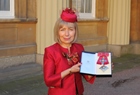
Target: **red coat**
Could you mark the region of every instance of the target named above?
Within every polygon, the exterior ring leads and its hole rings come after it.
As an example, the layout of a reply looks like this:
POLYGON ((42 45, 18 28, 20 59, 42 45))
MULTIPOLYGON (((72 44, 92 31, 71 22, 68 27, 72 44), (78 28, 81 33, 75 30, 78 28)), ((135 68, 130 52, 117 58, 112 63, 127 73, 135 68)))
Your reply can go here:
MULTIPOLYGON (((64 78, 62 80, 61 76, 61 72, 71 67, 68 63, 67 59, 62 55, 62 52, 68 53, 68 49, 62 47, 57 43, 55 43, 55 44, 49 47, 45 48, 44 61, 43 68, 44 66, 44 80, 49 89, 48 91, 48 95, 76 95, 76 87, 79 94, 82 94, 84 90, 84 89, 82 81, 82 78, 80 73, 75 73, 68 75, 64 78)), ((73 53, 77 52, 79 57, 80 58, 81 58, 81 53, 84 49, 82 45, 81 44, 73 43, 70 49, 71 53, 73 53)), ((91 80, 87 80, 87 76, 85 75, 84 77, 88 82, 93 83, 95 79, 95 77, 94 76, 91 80)), ((80 63, 80 59, 79 60, 80 63)))

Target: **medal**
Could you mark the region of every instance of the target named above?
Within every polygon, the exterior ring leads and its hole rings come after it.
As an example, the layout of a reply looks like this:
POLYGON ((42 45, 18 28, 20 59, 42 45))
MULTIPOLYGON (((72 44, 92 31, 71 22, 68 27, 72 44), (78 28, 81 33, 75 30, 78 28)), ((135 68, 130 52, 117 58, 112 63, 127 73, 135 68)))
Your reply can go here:
POLYGON ((98 55, 99 57, 97 63, 98 65, 102 65, 100 66, 102 67, 98 68, 104 72, 108 69, 110 69, 106 66, 105 65, 109 64, 108 59, 109 53, 107 53, 99 52, 98 55))
POLYGON ((68 54, 63 52, 62 55, 68 60, 68 64, 71 65, 76 64, 78 61, 78 53, 77 52, 72 54, 68 54))

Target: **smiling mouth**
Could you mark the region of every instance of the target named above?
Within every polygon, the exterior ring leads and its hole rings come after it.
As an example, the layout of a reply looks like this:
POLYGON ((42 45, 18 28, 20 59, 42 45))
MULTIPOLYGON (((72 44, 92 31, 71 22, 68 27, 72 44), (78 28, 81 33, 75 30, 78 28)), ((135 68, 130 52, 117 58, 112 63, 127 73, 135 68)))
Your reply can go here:
POLYGON ((64 38, 65 40, 69 40, 71 38, 64 38))

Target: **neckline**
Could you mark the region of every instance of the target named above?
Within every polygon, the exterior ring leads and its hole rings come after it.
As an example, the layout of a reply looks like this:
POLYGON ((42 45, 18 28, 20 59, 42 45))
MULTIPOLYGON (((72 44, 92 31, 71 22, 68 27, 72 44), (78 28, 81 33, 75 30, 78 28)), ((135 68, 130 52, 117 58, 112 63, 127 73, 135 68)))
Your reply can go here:
MULTIPOLYGON (((63 49, 68 50, 68 48, 61 46, 58 42, 57 44, 58 46, 63 49)), ((72 48, 73 44, 73 42, 70 47, 70 50, 72 48)))
POLYGON ((72 52, 73 43, 72 43, 70 48, 69 49, 67 48, 62 47, 58 42, 57 44, 58 46, 62 53, 63 52, 71 54, 72 52))

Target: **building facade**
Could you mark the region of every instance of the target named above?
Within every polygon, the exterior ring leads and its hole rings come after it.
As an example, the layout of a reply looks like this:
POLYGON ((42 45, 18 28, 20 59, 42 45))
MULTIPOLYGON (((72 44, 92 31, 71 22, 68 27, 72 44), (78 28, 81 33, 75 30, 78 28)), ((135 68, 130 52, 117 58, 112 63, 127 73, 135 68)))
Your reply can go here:
POLYGON ((77 42, 84 45, 86 51, 91 51, 95 52, 102 51, 107 51, 112 52, 112 55, 117 56, 121 56, 121 55, 130 53, 133 54, 140 54, 140 49, 139 51, 140 45, 140 20, 139 16, 140 12, 140 0, 84 0, 87 2, 81 2, 82 0, 71 0, 13 0, 15 8, 14 9, 14 16, 12 19, 6 18, 0 18, 0 67, 4 67, 23 63, 36 62, 42 64, 43 60, 44 48, 54 43, 53 29, 55 22, 58 18, 63 8, 70 7, 76 7, 79 12, 78 23, 80 34, 79 32, 79 37, 77 42), (89 14, 83 13, 84 8, 89 14), (85 6, 83 9, 83 5, 85 6))
POLYGON ((36 25, 37 21, 36 12, 36 0, 0 0, 0 67, 2 67, 2 68, 14 65, 27 63, 31 62, 35 62, 35 57, 37 52, 36 37, 36 25), (8 9, 9 3, 11 7, 12 6, 13 6, 13 10, 10 6, 8 9), (3 15, 3 14, 7 14, 6 15, 3 15), (2 5, 6 4, 5 5, 5 6, 2 5), (7 13, 5 12, 10 12, 8 13, 7 13))

